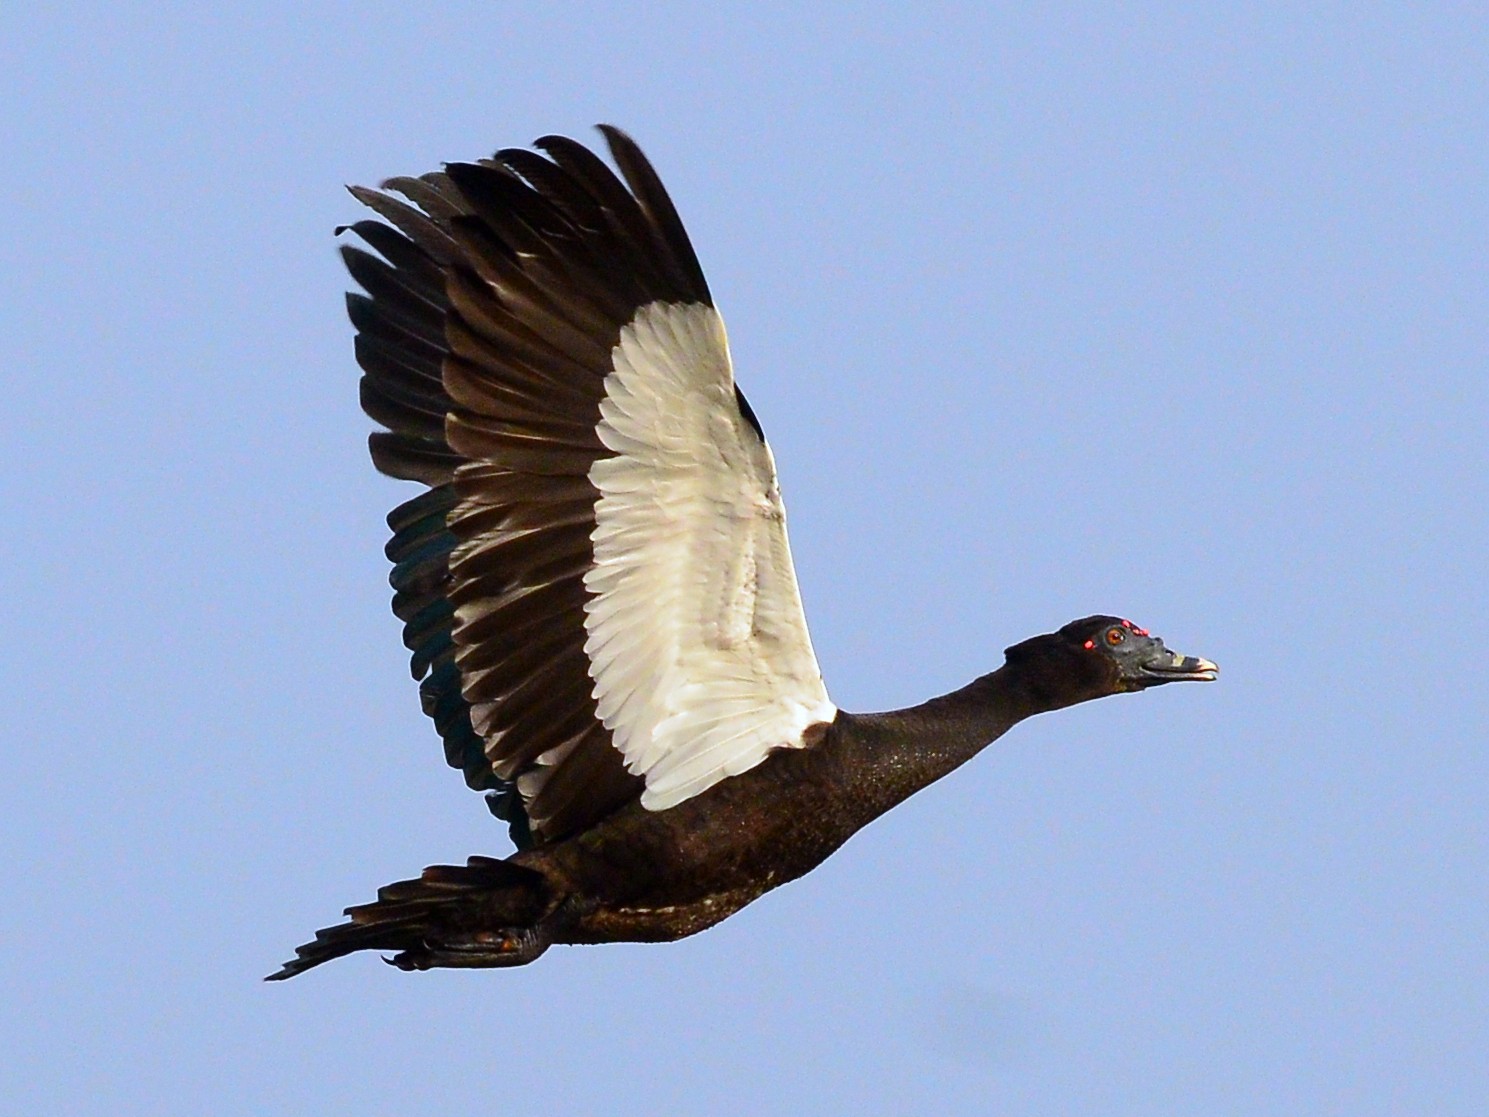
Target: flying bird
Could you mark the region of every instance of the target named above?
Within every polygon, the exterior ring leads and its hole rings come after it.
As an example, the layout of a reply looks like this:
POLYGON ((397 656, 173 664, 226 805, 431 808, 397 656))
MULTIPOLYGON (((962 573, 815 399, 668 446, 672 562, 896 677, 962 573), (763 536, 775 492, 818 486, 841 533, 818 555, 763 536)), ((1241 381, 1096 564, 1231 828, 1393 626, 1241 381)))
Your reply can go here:
POLYGON ((418 878, 390 884, 304 945, 270 979, 283 979, 355 950, 385 951, 401 970, 526 965, 554 944, 671 941, 703 930, 821 863, 861 827, 962 764, 1025 717, 1108 695, 1217 676, 1214 662, 1169 651, 1160 639, 1120 616, 1093 615, 1008 647, 1002 666, 953 692, 896 712, 852 715, 831 703, 807 632, 773 458, 755 414, 734 381, 726 334, 684 226, 650 162, 624 132, 601 126, 616 171, 578 141, 556 136, 437 172, 350 191, 378 216, 348 227, 368 248, 343 244, 345 264, 365 294, 348 294, 364 411, 384 429, 369 437, 375 468, 425 488, 389 514, 391 582, 423 708, 443 741, 446 757, 509 826, 516 853, 427 868, 418 878))

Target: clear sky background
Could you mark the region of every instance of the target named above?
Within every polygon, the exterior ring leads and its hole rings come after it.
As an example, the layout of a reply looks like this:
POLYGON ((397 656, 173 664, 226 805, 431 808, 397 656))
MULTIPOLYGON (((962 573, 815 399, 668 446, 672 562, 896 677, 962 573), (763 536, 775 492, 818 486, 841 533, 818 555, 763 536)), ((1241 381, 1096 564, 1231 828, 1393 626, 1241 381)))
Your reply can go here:
POLYGON ((4 803, 0 807, 0 1111, 33 1114, 732 1114, 1474 1115, 1489 1105, 1489 756, 1485 696, 1489 315, 1489 37, 1482 5, 839 5, 705 4, 207 5, 8 5, 0 21, 0 308, 4 803), (832 697, 854 711, 910 704, 1000 665, 1004 646, 1094 611, 1117 612, 1222 665, 1221 680, 1098 702, 1022 724, 985 755, 868 828, 820 869, 702 936, 675 945, 559 948, 521 971, 403 975, 362 954, 278 986, 258 980, 343 907, 429 863, 508 851, 502 828, 448 768, 419 707, 387 596, 383 514, 414 489, 376 476, 367 460, 333 227, 364 215, 342 188, 604 122, 632 131, 670 185, 729 324, 737 369, 780 462, 806 611, 832 697))

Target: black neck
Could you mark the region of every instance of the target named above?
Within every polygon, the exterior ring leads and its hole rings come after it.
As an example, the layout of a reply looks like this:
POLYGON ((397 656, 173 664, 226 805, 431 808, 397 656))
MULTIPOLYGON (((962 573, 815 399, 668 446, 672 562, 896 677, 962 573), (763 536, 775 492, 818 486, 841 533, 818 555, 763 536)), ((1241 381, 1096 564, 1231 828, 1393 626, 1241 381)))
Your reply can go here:
POLYGON ((840 715, 838 728, 859 795, 875 816, 966 762, 1021 720, 1065 704, 1027 681, 1007 665, 959 689, 911 708, 869 715, 840 715))

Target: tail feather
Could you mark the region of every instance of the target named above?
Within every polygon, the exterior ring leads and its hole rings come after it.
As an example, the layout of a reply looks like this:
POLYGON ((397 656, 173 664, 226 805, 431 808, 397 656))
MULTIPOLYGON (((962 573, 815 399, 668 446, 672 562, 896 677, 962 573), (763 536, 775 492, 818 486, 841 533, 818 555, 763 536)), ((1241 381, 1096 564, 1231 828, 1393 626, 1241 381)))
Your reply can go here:
POLYGON ((330 960, 361 950, 390 950, 400 952, 395 962, 403 968, 425 968, 420 961, 444 957, 441 941, 447 937, 533 928, 549 908, 547 881, 541 872, 507 861, 479 856, 470 858, 465 866, 437 865, 426 868, 419 878, 395 882, 379 889, 377 901, 345 909, 350 921, 316 931, 314 940, 296 948, 296 956, 265 980, 284 980, 330 960))

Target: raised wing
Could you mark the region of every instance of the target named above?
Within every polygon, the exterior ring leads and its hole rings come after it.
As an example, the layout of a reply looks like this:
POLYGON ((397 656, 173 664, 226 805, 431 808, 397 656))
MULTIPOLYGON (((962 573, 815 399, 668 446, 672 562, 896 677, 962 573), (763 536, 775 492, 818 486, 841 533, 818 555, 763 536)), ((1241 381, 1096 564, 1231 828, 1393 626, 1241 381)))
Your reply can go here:
POLYGON ((365 410, 390 430, 371 439, 378 469, 432 486, 391 515, 395 600, 423 697, 453 765, 498 795, 498 812, 547 841, 582 828, 639 795, 645 808, 663 810, 757 764, 775 747, 800 747, 806 727, 834 716, 807 636, 771 456, 752 414, 734 386, 724 330, 681 222, 650 165, 627 136, 603 129, 625 185, 588 149, 556 136, 538 142, 548 158, 521 149, 387 186, 414 204, 372 191, 353 191, 395 227, 368 221, 353 227, 383 258, 348 249, 348 264, 370 297, 352 296, 365 410))

